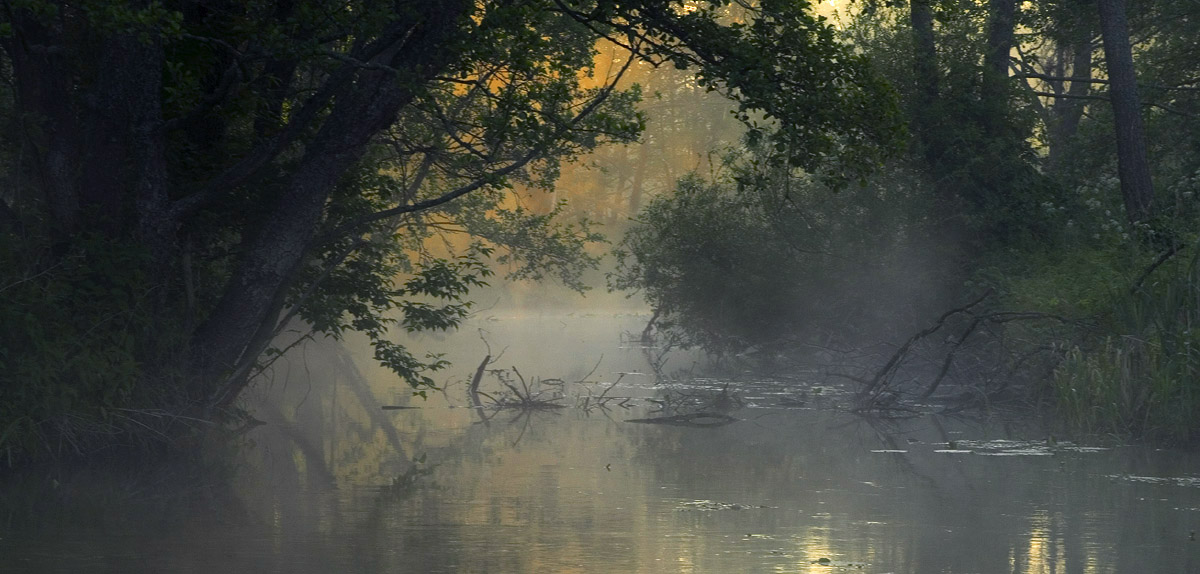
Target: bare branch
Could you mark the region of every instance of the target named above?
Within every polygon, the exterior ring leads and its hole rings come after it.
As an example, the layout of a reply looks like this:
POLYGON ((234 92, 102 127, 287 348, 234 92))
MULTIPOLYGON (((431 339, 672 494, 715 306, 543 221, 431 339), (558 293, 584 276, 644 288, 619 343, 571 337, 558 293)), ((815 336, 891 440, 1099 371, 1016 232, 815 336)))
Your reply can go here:
POLYGON ((862 409, 870 408, 886 388, 887 384, 893 373, 899 366, 913 345, 918 341, 940 330, 949 318, 955 315, 968 312, 992 295, 993 291, 989 288, 985 293, 973 301, 963 306, 945 312, 931 325, 910 337, 891 357, 885 365, 879 369, 867 386, 859 392, 859 398, 863 405, 862 409))

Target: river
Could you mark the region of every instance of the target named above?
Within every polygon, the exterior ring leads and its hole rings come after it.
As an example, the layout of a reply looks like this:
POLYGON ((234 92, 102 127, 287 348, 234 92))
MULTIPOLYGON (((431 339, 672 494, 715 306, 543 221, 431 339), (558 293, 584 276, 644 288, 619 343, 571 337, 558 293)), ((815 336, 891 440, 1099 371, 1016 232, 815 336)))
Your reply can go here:
MULTIPOLYGON (((0 526, 0 572, 493 573, 548 572, 735 573, 806 572, 1038 574, 1065 573, 1200 572, 1200 459, 1186 452, 1133 447, 1092 446, 1049 435, 1039 425, 1002 420, 925 415, 898 420, 868 420, 840 409, 842 391, 815 379, 800 387, 751 378, 686 378, 657 386, 640 344, 632 342, 645 316, 612 314, 532 315, 483 312, 455 335, 419 337, 413 347, 445 351, 455 366, 434 376, 444 389, 422 400, 363 356, 316 349, 293 351, 248 398, 264 424, 245 434, 225 482, 191 497, 174 513, 151 501, 171 485, 125 493, 90 513, 42 525, 0 526), (517 389, 521 379, 563 409, 472 409, 465 390, 475 368, 489 351, 517 389), (726 387, 736 400, 727 412, 736 422, 710 427, 629 423, 674 402, 718 398, 726 387)), ((704 370, 698 356, 672 356, 666 368, 704 370)), ((480 388, 497 400, 507 389, 489 372, 480 388)))

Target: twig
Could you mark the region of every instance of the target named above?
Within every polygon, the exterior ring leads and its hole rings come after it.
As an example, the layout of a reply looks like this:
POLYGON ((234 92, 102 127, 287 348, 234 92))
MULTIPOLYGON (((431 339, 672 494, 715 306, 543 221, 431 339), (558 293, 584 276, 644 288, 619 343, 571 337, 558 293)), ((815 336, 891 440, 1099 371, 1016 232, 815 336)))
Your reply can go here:
POLYGON ((584 375, 582 379, 574 382, 581 383, 588 380, 588 376, 589 377, 597 371, 595 370, 600 368, 600 363, 604 362, 604 355, 600 355, 600 360, 596 361, 596 365, 592 367, 592 370, 588 371, 588 374, 584 375))

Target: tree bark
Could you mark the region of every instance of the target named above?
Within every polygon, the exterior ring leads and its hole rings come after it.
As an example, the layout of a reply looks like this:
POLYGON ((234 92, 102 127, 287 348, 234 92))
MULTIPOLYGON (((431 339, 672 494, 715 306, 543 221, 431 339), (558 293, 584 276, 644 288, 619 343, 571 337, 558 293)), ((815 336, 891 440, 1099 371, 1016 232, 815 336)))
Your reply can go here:
POLYGON ((1006 123, 1005 118, 1008 107, 1008 86, 1010 54, 1013 46, 1013 36, 1016 11, 1016 0, 990 0, 990 16, 986 55, 985 53, 981 85, 981 99, 984 115, 983 124, 989 135, 995 137, 1000 135, 1006 123))
POLYGON ((1153 189, 1143 124, 1124 4, 1124 0, 1098 0, 1100 20, 1109 78, 1109 95, 1113 107, 1118 159, 1118 168, 1122 194, 1129 222, 1135 224, 1149 220, 1153 214, 1153 189))

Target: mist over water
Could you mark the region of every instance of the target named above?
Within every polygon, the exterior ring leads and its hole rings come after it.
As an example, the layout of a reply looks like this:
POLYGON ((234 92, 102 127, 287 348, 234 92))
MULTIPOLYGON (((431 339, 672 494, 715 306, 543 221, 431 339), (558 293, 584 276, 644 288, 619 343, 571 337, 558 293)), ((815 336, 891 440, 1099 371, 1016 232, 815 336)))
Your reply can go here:
MULTIPOLYGON (((1200 543, 1190 539, 1200 523, 1200 478, 1189 474, 1194 455, 1130 447, 1092 448, 1049 437, 1036 424, 926 416, 888 421, 865 419, 839 409, 845 391, 820 380, 781 382, 715 373, 697 356, 678 352, 665 365, 677 378, 657 385, 637 336, 648 315, 636 312, 540 314, 497 309, 479 313, 457 333, 413 340, 414 349, 445 352, 455 365, 436 377, 443 390, 422 400, 366 357, 318 344, 294 351, 254 393, 252 409, 266 424, 247 433, 230 486, 182 513, 148 514, 141 504, 116 504, 97 520, 0 533, 0 572, 967 572, 981 573, 1118 572, 1189 572, 1200 568, 1200 543), (490 346, 495 369, 518 370, 527 383, 563 409, 470 409, 466 385, 490 346), (715 398, 727 386, 738 401, 727 413, 739 421, 713 428, 630 423, 626 420, 655 416, 664 398, 715 398)), ((479 388, 496 399, 507 389, 489 372, 479 388)))

